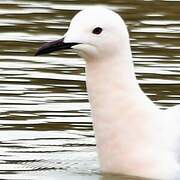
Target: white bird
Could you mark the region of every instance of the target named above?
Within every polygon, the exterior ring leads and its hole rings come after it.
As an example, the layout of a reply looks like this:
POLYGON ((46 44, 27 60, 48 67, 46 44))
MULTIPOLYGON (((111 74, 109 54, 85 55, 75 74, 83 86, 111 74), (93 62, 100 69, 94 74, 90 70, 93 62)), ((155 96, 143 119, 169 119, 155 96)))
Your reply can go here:
POLYGON ((105 8, 96 6, 97 7, 91 7, 79 12, 72 20, 69 29, 62 39, 45 44, 37 51, 36 55, 46 54, 57 50, 70 48, 76 51, 82 57, 86 60, 86 80, 89 99, 91 106, 94 127, 101 170, 107 173, 121 173, 136 176, 152 178, 171 179, 175 177, 180 171, 180 107, 176 106, 167 110, 161 110, 145 95, 138 84, 135 76, 129 39, 129 35, 125 24, 121 17, 116 13, 105 8))

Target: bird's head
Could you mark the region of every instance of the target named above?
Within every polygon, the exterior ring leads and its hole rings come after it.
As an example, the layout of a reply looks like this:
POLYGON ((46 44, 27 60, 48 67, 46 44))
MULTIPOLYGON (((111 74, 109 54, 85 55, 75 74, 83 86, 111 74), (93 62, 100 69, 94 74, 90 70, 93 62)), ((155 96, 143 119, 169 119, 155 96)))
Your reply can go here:
POLYGON ((65 49, 72 49, 76 51, 80 56, 88 60, 89 59, 96 58, 94 59, 100 58, 114 54, 124 49, 129 42, 129 37, 127 29, 125 24, 121 17, 116 13, 112 11, 102 7, 92 7, 84 10, 75 15, 71 22, 68 30, 65 34, 62 39, 61 39, 44 44, 37 52, 36 55, 46 54, 55 51, 65 49))

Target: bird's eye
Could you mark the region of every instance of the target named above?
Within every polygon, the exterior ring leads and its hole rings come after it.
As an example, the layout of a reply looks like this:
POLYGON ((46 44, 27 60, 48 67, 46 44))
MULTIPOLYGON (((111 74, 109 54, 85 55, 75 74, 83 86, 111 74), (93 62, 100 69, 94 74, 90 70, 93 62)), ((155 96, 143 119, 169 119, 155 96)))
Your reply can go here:
POLYGON ((101 33, 103 30, 103 29, 99 27, 95 27, 97 28, 94 28, 92 32, 93 34, 97 34, 97 35, 101 33))

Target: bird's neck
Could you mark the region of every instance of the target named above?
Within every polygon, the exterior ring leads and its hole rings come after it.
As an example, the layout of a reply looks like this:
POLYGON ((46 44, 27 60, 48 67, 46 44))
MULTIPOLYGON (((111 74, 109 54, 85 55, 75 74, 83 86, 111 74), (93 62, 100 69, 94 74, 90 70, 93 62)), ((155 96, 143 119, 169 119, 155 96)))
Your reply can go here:
MULTIPOLYGON (((114 161, 111 162, 115 164, 119 161, 123 163, 123 156, 119 157, 112 154, 115 153, 117 148, 120 155, 121 150, 129 153, 134 144, 129 142, 141 139, 143 141, 142 144, 147 142, 148 135, 150 127, 149 122, 153 119, 151 116, 157 110, 155 105, 152 102, 142 91, 138 84, 134 73, 134 69, 130 50, 128 54, 121 54, 110 58, 112 59, 94 59, 90 61, 87 61, 87 66, 86 70, 87 76, 87 88, 92 111, 93 121, 98 149, 99 151, 100 161, 103 165, 108 167, 108 158, 115 157, 114 161)), ((127 157, 124 157, 125 162, 127 157)), ((153 130, 153 124, 152 127, 153 130)))
POLYGON ((115 56, 110 59, 94 59, 87 62, 87 66, 86 70, 87 76, 87 88, 90 102, 92 110, 93 118, 99 121, 114 121, 115 119, 120 120, 121 117, 123 117, 123 114, 127 114, 126 111, 130 111, 135 106, 140 106, 145 109, 150 106, 155 106, 146 95, 142 91, 140 87, 137 82, 134 71, 134 68, 131 55, 131 51, 129 49, 129 54, 120 54, 115 56))

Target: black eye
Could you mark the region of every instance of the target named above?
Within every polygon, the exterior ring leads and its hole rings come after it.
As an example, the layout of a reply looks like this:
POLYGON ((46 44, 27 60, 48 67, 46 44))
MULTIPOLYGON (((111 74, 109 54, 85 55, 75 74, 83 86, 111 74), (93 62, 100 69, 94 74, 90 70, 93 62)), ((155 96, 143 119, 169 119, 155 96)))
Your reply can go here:
POLYGON ((92 33, 94 34, 98 34, 97 35, 101 33, 103 30, 103 29, 99 27, 95 27, 97 28, 93 29, 92 33))

